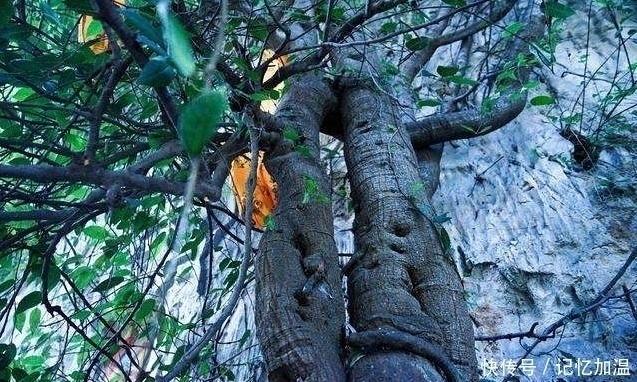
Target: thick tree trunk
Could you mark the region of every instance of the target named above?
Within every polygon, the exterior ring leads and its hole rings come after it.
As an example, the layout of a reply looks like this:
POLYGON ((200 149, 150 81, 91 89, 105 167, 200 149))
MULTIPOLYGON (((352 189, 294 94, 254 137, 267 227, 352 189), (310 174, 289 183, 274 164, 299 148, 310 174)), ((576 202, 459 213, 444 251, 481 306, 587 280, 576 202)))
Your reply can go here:
POLYGON ((407 133, 396 116, 390 99, 375 89, 358 85, 344 91, 341 105, 345 135, 346 156, 356 216, 354 226, 356 251, 346 271, 348 277, 349 309, 352 324, 359 333, 351 335, 350 344, 363 350, 367 355, 353 363, 348 378, 353 381, 430 381, 440 379, 432 365, 436 366, 448 380, 477 381, 477 362, 475 357, 472 325, 463 296, 462 285, 451 257, 444 253, 435 226, 420 210, 430 208, 428 196, 435 185, 425 185, 418 173, 418 164, 407 133))
POLYGON ((344 318, 340 271, 333 236, 333 226, 329 184, 319 157, 319 128, 327 110, 335 106, 336 100, 325 83, 313 75, 307 75, 293 83, 279 107, 277 114, 286 128, 295 131, 282 134, 288 138, 281 139, 265 158, 266 167, 279 185, 278 194, 278 205, 272 217, 274 228, 268 229, 261 240, 258 256, 255 261, 256 293, 256 321, 260 343, 267 362, 270 382, 293 381, 339 382, 346 379, 341 359, 342 333, 344 318), (288 139, 296 134, 298 139, 288 139))

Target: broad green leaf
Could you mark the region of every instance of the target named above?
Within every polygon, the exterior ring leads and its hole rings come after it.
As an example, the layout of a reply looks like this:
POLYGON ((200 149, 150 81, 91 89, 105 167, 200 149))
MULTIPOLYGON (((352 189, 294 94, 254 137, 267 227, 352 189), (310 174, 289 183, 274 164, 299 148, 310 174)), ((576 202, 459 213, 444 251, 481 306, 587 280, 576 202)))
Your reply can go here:
POLYGON ((292 128, 288 127, 285 127, 283 133, 283 138, 289 140, 293 142, 297 142, 300 138, 300 136, 296 130, 292 128))
POLYGON ((478 81, 475 80, 470 78, 459 76, 453 75, 445 78, 451 82, 460 85, 465 85, 472 86, 478 84, 478 81))
POLYGON ((466 0, 443 0, 444 3, 451 5, 455 7, 459 7, 466 6, 466 0))
POLYGON ((236 268, 231 270, 224 280, 223 283, 226 287, 229 287, 235 284, 236 280, 238 279, 239 273, 238 268, 237 270, 236 268))
POLYGON ((46 359, 41 355, 32 355, 21 358, 20 360, 23 365, 26 366, 27 370, 32 370, 41 366, 46 363, 46 359))
POLYGON ((7 344, 0 344, 0 370, 7 368, 16 356, 17 350, 15 345, 11 343, 7 344))
POLYGON ((136 10, 130 9, 122 9, 120 12, 124 15, 126 22, 133 26, 139 31, 140 35, 157 44, 163 47, 164 42, 161 31, 153 25, 151 20, 145 15, 136 10))
POLYGON ((260 41, 265 41, 269 34, 268 28, 268 24, 263 20, 258 18, 251 21, 248 26, 248 34, 252 37, 260 41))
POLYGON ((252 332, 248 329, 246 330, 245 330, 242 336, 239 340, 239 346, 242 347, 252 335, 252 332))
POLYGON ((436 70, 439 75, 443 77, 447 77, 455 75, 459 70, 459 68, 454 66, 447 66, 439 65, 436 70))
POLYGON ((150 313, 152 313, 153 310, 157 302, 153 299, 148 299, 143 301, 138 310, 135 314, 134 316, 135 320, 139 322, 148 317, 150 313))
POLYGON ((408 50, 415 51, 426 49, 430 42, 430 39, 427 37, 416 37, 406 41, 405 45, 408 50))
POLYGON ((59 268, 54 264, 51 264, 48 269, 48 276, 47 283, 48 285, 46 286, 47 290, 52 290, 57 284, 60 280, 61 276, 61 272, 59 268))
POLYGON ((0 284, 0 293, 10 289, 11 288, 15 285, 15 279, 12 278, 4 281, 1 283, 0 284))
POLYGON ((28 88, 21 88, 13 94, 13 99, 14 99, 19 102, 24 101, 35 93, 32 89, 28 88))
POLYGON ((186 77, 190 76, 194 72, 196 67, 194 55, 188 32, 184 28, 176 17, 167 10, 167 5, 159 4, 157 8, 163 26, 164 38, 167 48, 169 56, 180 74, 186 77))
POLYGON ((10 20, 13 15, 14 11, 13 10, 13 4, 12 0, 0 0, 0 28, 6 25, 10 20))
POLYGON ((33 291, 20 300, 20 301, 17 305, 15 313, 18 314, 23 312, 31 308, 36 306, 42 302, 42 295, 41 291, 33 291))
POLYGON ((450 239, 448 234, 446 230, 442 227, 440 230, 440 239, 442 247, 444 253, 448 253, 450 251, 451 245, 450 239))
POLYGON ((516 35, 524 26, 525 25, 520 22, 513 22, 513 23, 505 27, 505 28, 502 35, 504 39, 509 39, 516 35))
POLYGON ((176 75, 175 71, 168 63, 166 59, 162 57, 163 58, 154 58, 148 61, 142 70, 137 80, 138 83, 144 85, 152 87, 160 87, 169 85, 176 75))
POLYGON ((274 231, 276 227, 276 224, 273 218, 272 219, 272 215, 268 215, 264 217, 264 225, 266 230, 270 231, 274 231))
POLYGON ((440 101, 433 99, 425 99, 417 102, 417 106, 418 108, 427 107, 435 107, 440 105, 441 103, 440 101))
POLYGON ((41 317, 41 311, 38 309, 33 309, 29 315, 28 322, 29 322, 29 326, 32 330, 38 327, 40 323, 41 317))
POLYGON ((396 22, 392 21, 388 21, 381 25, 380 29, 382 33, 389 34, 395 32, 397 29, 398 24, 396 22))
POLYGON ((552 0, 548 0, 543 2, 543 6, 541 8, 545 15, 558 19, 565 19, 575 14, 575 11, 570 7, 564 4, 562 4, 557 1, 552 0))
POLYGON ((90 39, 94 38, 104 32, 104 30, 101 23, 97 20, 92 20, 89 24, 87 29, 86 32, 86 36, 90 39))
POLYGON ((71 278, 75 284, 76 287, 81 290, 88 286, 90 282, 94 280, 96 276, 96 272, 93 267, 85 266, 79 266, 74 270, 70 274, 71 278))
POLYGON ((107 230, 103 227, 95 225, 91 225, 93 226, 88 226, 83 229, 83 233, 92 239, 94 239, 100 241, 110 236, 107 230))
POLYGON ((551 104, 555 101, 553 97, 546 95, 538 95, 540 96, 533 97, 530 101, 531 105, 538 106, 542 106, 551 104))
POLYGON ((195 157, 200 155, 206 145, 218 130, 218 124, 221 120, 224 112, 228 108, 226 96, 220 91, 211 91, 200 96, 188 103, 182 112, 179 122, 179 133, 180 139, 186 151, 190 156, 195 157))
POLYGON ((106 291, 120 284, 125 281, 125 277, 111 277, 99 283, 93 290, 93 292, 99 292, 101 293, 106 291))

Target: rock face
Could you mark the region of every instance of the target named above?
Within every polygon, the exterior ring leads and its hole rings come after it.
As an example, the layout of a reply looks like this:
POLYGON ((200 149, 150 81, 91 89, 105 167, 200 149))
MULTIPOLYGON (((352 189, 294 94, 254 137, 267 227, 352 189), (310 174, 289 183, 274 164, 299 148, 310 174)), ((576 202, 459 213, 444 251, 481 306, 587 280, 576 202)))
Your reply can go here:
MULTIPOLYGON (((478 338, 526 332, 533 328, 536 336, 567 315, 572 318, 556 329, 554 337, 541 342, 528 355, 523 346, 533 345, 535 338, 478 341, 478 358, 486 379, 501 381, 522 357, 536 368, 525 369, 519 380, 538 381, 598 381, 637 380, 637 316, 625 291, 634 291, 637 272, 637 264, 631 264, 603 303, 590 306, 620 270, 637 244, 637 148, 637 119, 634 112, 608 116, 609 108, 604 104, 614 91, 609 85, 613 79, 622 78, 616 67, 628 77, 626 56, 616 54, 618 43, 612 31, 602 29, 585 45, 584 31, 578 35, 578 19, 566 26, 573 39, 557 47, 555 66, 542 72, 548 90, 558 99, 555 107, 529 107, 514 122, 494 133, 479 138, 447 144, 442 158, 440 186, 433 199, 438 213, 447 212, 452 219, 448 227, 478 338), (582 162, 579 144, 584 138, 595 144, 591 162, 582 162), (564 133, 567 128, 577 132, 580 140, 564 133), (619 377, 617 372, 631 375, 619 377)), ((623 109, 634 110, 635 96, 619 99, 623 109)), ((624 45, 629 57, 637 57, 634 41, 624 45)), ((634 88, 634 79, 622 83, 634 88)))
MULTIPOLYGON (((448 230, 456 247, 456 254, 478 336, 525 332, 537 321, 536 334, 574 310, 585 308, 617 273, 624 263, 635 243, 636 221, 634 217, 635 196, 602 193, 598 178, 602 169, 591 172, 578 172, 570 169, 566 160, 573 146, 560 136, 554 127, 544 122, 532 110, 523 114, 518 121, 491 135, 446 147, 443 156, 440 187, 434 198, 438 211, 448 212, 452 223, 448 230)), ((611 361, 617 358, 636 359, 635 354, 627 350, 635 346, 636 323, 626 299, 620 298, 605 303, 600 307, 558 330, 558 336, 539 345, 531 356, 540 370, 548 359, 554 363, 561 357, 573 356, 594 361, 598 358, 611 361)), ((518 359, 526 354, 517 340, 479 341, 480 360, 499 362, 518 359)), ((631 288, 635 278, 633 266, 619 283, 631 288)), ((544 381, 559 377, 548 371, 531 380, 544 381)), ((625 164, 636 157, 627 156, 621 159, 625 164)), ((531 344, 534 339, 525 339, 524 344, 531 344)), ((615 288, 612 296, 622 292, 615 288)), ((603 152, 600 162, 608 155, 603 152)))

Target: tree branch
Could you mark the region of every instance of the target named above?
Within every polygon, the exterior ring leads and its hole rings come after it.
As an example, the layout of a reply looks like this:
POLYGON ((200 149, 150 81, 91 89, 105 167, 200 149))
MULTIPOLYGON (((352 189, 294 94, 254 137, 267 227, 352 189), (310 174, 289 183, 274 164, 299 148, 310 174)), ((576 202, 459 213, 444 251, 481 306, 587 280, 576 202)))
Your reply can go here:
MULTIPOLYGON (((80 166, 76 164, 64 167, 45 165, 0 165, 0 178, 8 178, 27 179, 37 183, 70 182, 76 182, 108 187, 115 184, 125 187, 135 188, 143 191, 164 193, 181 196, 184 191, 185 183, 171 181, 153 177, 148 177, 124 171, 111 171, 93 166, 80 166)), ((209 184, 199 184, 195 190, 195 196, 212 200, 217 200, 221 192, 220 187, 209 184)))
MULTIPOLYGON (((430 115, 418 121, 407 123, 406 127, 409 132, 412 143, 416 148, 457 139, 465 139, 487 134, 500 128, 515 118, 524 108, 526 104, 527 94, 522 88, 529 78, 532 62, 517 66, 517 78, 506 85, 498 97, 488 106, 483 102, 482 110, 477 108, 451 113, 430 115)), ((512 38, 511 42, 506 48, 506 53, 503 59, 503 67, 520 54, 528 54, 531 41, 541 36, 544 32, 543 24, 533 16, 528 22, 527 26, 519 35, 512 38)))

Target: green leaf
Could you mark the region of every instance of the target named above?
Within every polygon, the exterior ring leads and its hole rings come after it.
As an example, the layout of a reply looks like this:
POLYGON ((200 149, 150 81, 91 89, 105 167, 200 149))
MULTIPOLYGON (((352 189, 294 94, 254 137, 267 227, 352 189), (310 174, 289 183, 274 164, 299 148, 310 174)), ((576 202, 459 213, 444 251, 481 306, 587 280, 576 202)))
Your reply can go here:
POLYGON ((148 61, 142 70, 137 80, 138 84, 154 87, 160 87, 169 85, 176 75, 174 69, 170 66, 165 57, 155 58, 148 61))
POLYGON ((8 290, 14 286, 15 284, 15 279, 8 279, 0 283, 0 293, 8 290))
POLYGON ((575 14, 575 11, 570 7, 564 4, 554 1, 548 0, 543 2, 543 6, 541 6, 541 10, 546 15, 558 19, 565 19, 575 14))
POLYGON ((300 136, 296 130, 292 128, 286 126, 284 129, 283 134, 283 138, 289 140, 293 142, 297 142, 300 138, 300 136))
POLYGON ((312 154, 310 149, 309 146, 308 146, 304 144, 296 144, 294 148, 295 151, 306 157, 311 157, 312 154))
POLYGON ((29 315, 28 321, 29 323, 29 327, 33 330, 39 326, 41 318, 41 311, 38 309, 33 309, 29 315))
POLYGON ((397 23, 393 21, 388 21, 390 22, 385 22, 385 23, 381 25, 380 30, 385 34, 389 34, 395 32, 397 29, 398 25, 397 23))
POLYGON ((538 95, 540 96, 533 97, 530 101, 531 105, 538 106, 542 106, 551 104, 555 101, 553 97, 546 95, 538 95))
POLYGON ((137 311, 134 316, 135 320, 139 322, 146 318, 153 310, 157 302, 153 299, 147 299, 142 302, 142 303, 137 311))
POLYGON ((427 107, 435 107, 441 105, 441 102, 437 100, 433 99, 425 99, 417 102, 417 104, 416 104, 418 108, 427 107))
POLYGON ((525 25, 520 22, 515 22, 505 27, 502 36, 505 39, 509 39, 516 35, 523 27, 525 25))
POLYGON ((14 13, 13 6, 13 2, 10 0, 0 0, 0 28, 6 25, 10 20, 14 13))
POLYGON ((100 241, 110 236, 107 230, 103 227, 95 225, 91 225, 93 226, 88 226, 83 229, 83 233, 92 239, 100 241))
POLYGON ((224 280, 223 284, 227 287, 234 285, 238 278, 239 274, 239 270, 236 268, 231 270, 224 280))
POLYGON ((472 86, 478 84, 478 81, 475 80, 470 78, 459 76, 453 75, 445 78, 451 82, 460 85, 465 85, 472 86))
POLYGON ((440 240, 442 248, 444 253, 448 253, 450 251, 451 245, 449 236, 447 232, 444 228, 440 228, 440 240))
POLYGON ((82 290, 89 285, 91 281, 95 279, 96 275, 96 270, 92 267, 82 265, 78 267, 70 274, 71 278, 75 284, 78 289, 82 290))
POLYGON ((430 39, 427 37, 416 37, 406 41, 405 45, 408 50, 415 51, 426 49, 430 42, 430 39))
POLYGON ((99 35, 104 32, 101 22, 97 21, 95 19, 90 22, 86 31, 86 35, 92 38, 99 35))
POLYGON ((120 277, 112 277, 105 280, 99 283, 93 290, 93 292, 97 292, 101 293, 106 291, 116 286, 125 281, 124 277, 118 276, 120 277))
POLYGON ((40 367, 45 364, 46 360, 42 355, 31 355, 21 358, 20 360, 23 365, 26 366, 27 370, 31 370, 32 371, 40 367))
POLYGON ((443 77, 447 77, 455 75, 459 70, 459 68, 454 66, 445 66, 441 65, 436 68, 438 74, 443 77))
POLYGON ((152 24, 152 22, 146 15, 142 14, 136 10, 130 9, 122 9, 120 12, 124 15, 126 22, 136 28, 142 36, 155 43, 160 46, 164 46, 164 41, 160 30, 152 24))
POLYGON ((270 231, 274 231, 276 227, 276 224, 273 218, 272 219, 272 215, 268 215, 264 217, 264 225, 266 230, 270 231))
POLYGON ((167 48, 169 56, 180 74, 186 77, 190 76, 194 72, 196 67, 193 50, 188 33, 174 15, 168 11, 168 7, 167 2, 162 2, 156 6, 163 26, 164 38, 167 48))
POLYGON ((199 156, 205 146, 217 131, 219 122, 228 106, 226 96, 220 91, 211 91, 196 98, 187 104, 182 113, 179 122, 179 131, 180 139, 187 153, 192 157, 199 156))
POLYGON ((10 364, 16 356, 17 350, 15 345, 11 343, 7 344, 0 344, 0 370, 6 369, 10 364))
POLYGON ((268 28, 268 24, 263 20, 258 18, 251 21, 248 26, 248 34, 252 37, 260 41, 266 41, 269 34, 268 28))
POLYGON ((466 6, 466 0, 443 0, 444 3, 451 5, 455 7, 461 7, 466 6))
POLYGON ((42 302, 42 295, 41 291, 33 291, 25 296, 17 305, 15 313, 16 315, 36 306, 42 302))

